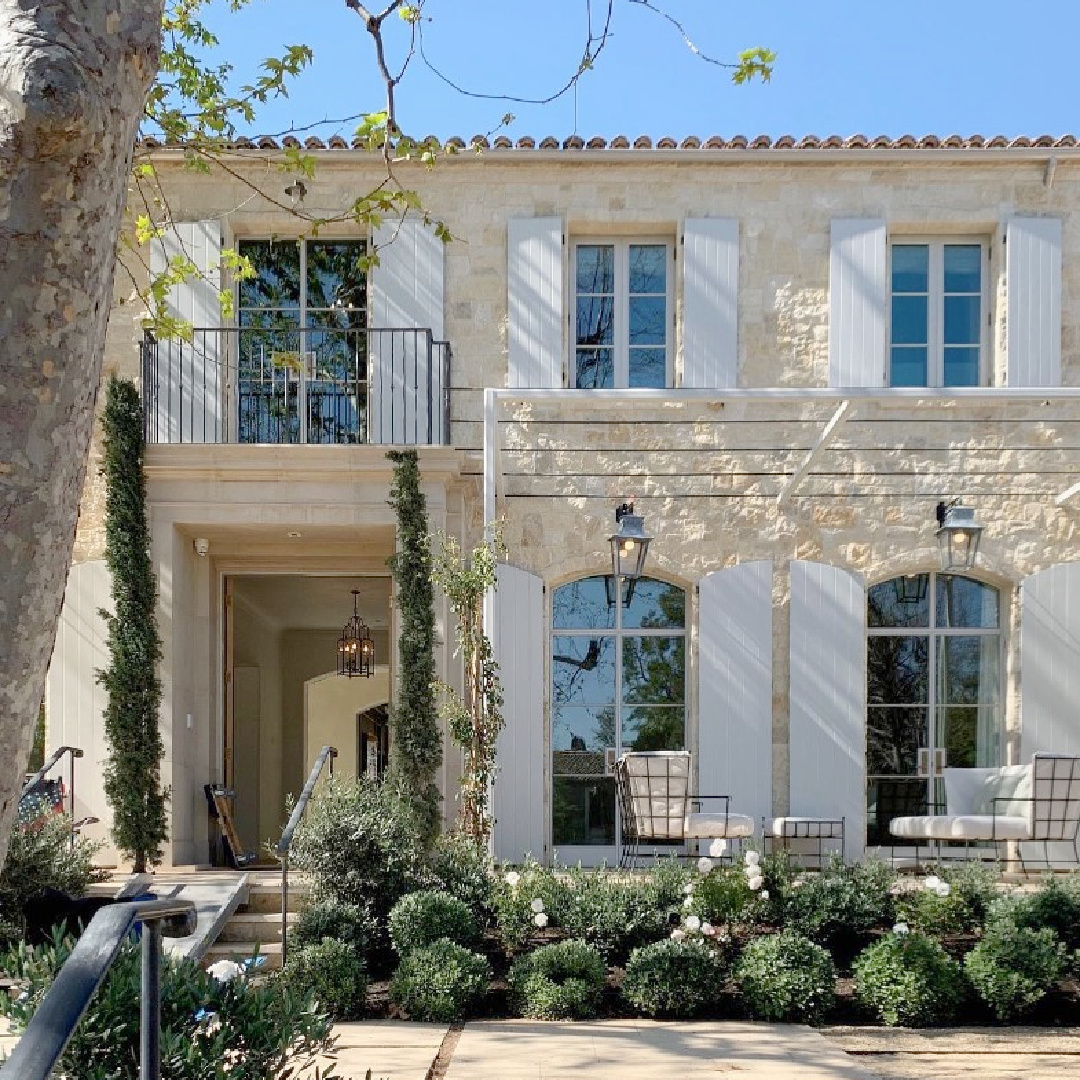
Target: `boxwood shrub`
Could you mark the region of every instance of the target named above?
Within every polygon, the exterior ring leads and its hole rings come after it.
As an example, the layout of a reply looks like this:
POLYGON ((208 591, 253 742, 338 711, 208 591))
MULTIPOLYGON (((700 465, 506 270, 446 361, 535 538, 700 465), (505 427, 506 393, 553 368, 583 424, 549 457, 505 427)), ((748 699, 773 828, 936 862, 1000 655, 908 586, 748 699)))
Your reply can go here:
POLYGON ((412 1020, 448 1023, 466 1016, 486 993, 492 972, 486 958, 446 939, 442 939, 414 950, 405 956, 390 982, 390 999, 405 1011, 412 1020))
POLYGON ((835 971, 832 959, 825 949, 795 932, 785 931, 778 935, 757 938, 747 946, 734 973, 750 1013, 757 1019, 815 1024, 822 1022, 835 1001, 835 971))
POLYGON ((363 957, 350 942, 327 937, 315 943, 310 943, 290 950, 281 977, 290 992, 313 996, 316 1002, 336 1020, 350 1020, 359 1018, 364 1013, 368 981, 363 957))
POLYGON ((1012 1021, 1025 1015, 1056 985, 1064 966, 1065 950, 1054 931, 1048 927, 1038 929, 1017 925, 1006 919, 1000 919, 989 926, 983 939, 965 956, 964 967, 974 989, 1000 1021, 1012 1021))
POLYGON ((566 908, 561 920, 567 932, 595 947, 608 962, 617 965, 624 964, 633 949, 667 936, 669 920, 675 913, 682 898, 680 891, 678 901, 665 903, 652 876, 624 880, 603 872, 578 871, 572 874, 566 908))
POLYGON ((480 932, 475 917, 466 903, 447 892, 435 890, 423 890, 408 894, 398 901, 389 914, 389 934, 395 951, 402 957, 414 950, 444 938, 466 947, 474 946, 479 942, 480 932))
POLYGON ((938 942, 917 933, 891 933, 870 946, 857 957, 854 966, 857 999, 872 1011, 879 1020, 887 1025, 926 1026, 946 1023, 953 1018, 965 995, 965 980, 960 965, 947 954, 938 942))
POLYGON ((523 1016, 541 1020, 586 1019, 595 1016, 599 1007, 606 977, 606 966, 599 952, 584 941, 571 939, 539 948, 518 958, 512 966, 508 981, 515 1006, 523 1016))
POLYGON ((681 940, 669 938, 635 950, 630 956, 621 989, 624 998, 638 1011, 652 1017, 687 1018, 715 1009, 726 986, 728 971, 726 954, 701 938, 694 937, 681 940))
POLYGON ((365 955, 368 944, 375 932, 374 920, 369 913, 358 905, 340 902, 332 898, 324 897, 315 900, 312 904, 301 911, 295 925, 290 931, 289 944, 298 948, 319 943, 325 939, 331 939, 349 944, 361 956, 365 955))

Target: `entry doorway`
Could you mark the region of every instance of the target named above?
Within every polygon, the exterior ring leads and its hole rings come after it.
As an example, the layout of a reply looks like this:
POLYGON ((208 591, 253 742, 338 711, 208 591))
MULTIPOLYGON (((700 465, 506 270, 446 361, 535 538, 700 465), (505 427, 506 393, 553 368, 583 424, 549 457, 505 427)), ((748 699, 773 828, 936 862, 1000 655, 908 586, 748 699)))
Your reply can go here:
POLYGON ((391 579, 389 575, 349 576, 340 573, 316 575, 254 573, 227 575, 224 580, 224 711, 222 729, 224 784, 234 792, 234 817, 239 838, 247 850, 260 850, 267 840, 276 841, 285 822, 286 797, 299 795, 313 760, 309 736, 318 739, 320 729, 333 725, 333 699, 350 683, 368 685, 348 707, 349 740, 337 749, 357 767, 356 715, 359 711, 388 701, 391 612, 391 579), (375 643, 376 675, 371 679, 347 679, 337 675, 337 641, 353 610, 352 589, 359 589, 358 609, 371 631, 375 643), (324 696, 310 705, 307 688, 317 680, 325 684, 324 696))

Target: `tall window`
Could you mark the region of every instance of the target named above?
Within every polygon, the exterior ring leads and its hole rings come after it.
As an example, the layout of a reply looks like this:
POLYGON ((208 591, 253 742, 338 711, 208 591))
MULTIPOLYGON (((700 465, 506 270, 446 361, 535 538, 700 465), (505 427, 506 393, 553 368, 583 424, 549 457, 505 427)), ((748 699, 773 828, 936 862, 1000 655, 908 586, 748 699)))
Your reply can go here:
POLYGON ((1002 692, 1002 643, 999 594, 992 586, 960 575, 932 573, 899 578, 873 586, 868 593, 867 694, 867 757, 869 825, 868 843, 891 843, 887 824, 893 817, 927 812, 928 805, 943 802, 942 767, 990 767, 1001 763, 1003 727, 1002 692))
POLYGON ((256 276, 240 281, 238 291, 239 338, 237 352, 239 395, 239 442, 337 443, 363 441, 366 435, 366 334, 367 308, 364 240, 240 240, 238 251, 252 261, 256 276))
POLYGON ((615 790, 610 765, 625 750, 683 749, 685 742, 685 593, 674 585, 648 578, 638 580, 630 607, 608 603, 608 584, 604 577, 596 575, 556 588, 553 598, 552 669, 552 773, 553 842, 556 847, 616 844, 615 790))
POLYGON ((917 243, 894 243, 891 247, 891 344, 890 381, 891 386, 930 386, 945 387, 978 386, 984 381, 983 366, 985 311, 985 274, 986 248, 982 243, 933 241, 917 243))
POLYGON ((670 384, 670 244, 619 241, 578 243, 574 250, 575 278, 575 328, 574 387, 584 389, 619 388, 662 388, 670 384))

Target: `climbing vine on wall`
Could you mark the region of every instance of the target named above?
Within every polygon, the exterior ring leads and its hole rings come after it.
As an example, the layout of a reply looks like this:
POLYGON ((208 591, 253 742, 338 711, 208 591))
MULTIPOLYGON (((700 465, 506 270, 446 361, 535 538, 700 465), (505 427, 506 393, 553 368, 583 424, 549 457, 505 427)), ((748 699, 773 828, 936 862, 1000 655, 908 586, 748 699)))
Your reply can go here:
POLYGON ((466 556, 455 538, 440 535, 432 563, 433 578, 442 590, 457 621, 456 644, 464 665, 464 690, 462 694, 443 684, 439 688, 443 699, 442 714, 452 738, 464 750, 464 767, 460 790, 460 830, 477 844, 486 844, 491 832, 490 794, 494 779, 498 735, 504 725, 502 688, 492 647, 483 627, 484 596, 496 587, 496 564, 505 551, 498 524, 490 528, 490 537, 466 556))
POLYGON ((143 416, 138 392, 132 382, 112 377, 108 384, 104 416, 104 457, 102 471, 106 481, 106 561, 111 575, 113 612, 101 611, 108 629, 109 668, 97 672, 98 682, 107 690, 108 700, 104 716, 109 751, 104 773, 105 793, 114 815, 113 836, 118 849, 132 860, 134 872, 142 872, 162 860, 162 846, 167 837, 166 796, 161 784, 162 740, 158 721, 162 693, 157 668, 162 653, 156 620, 156 589, 152 570, 143 467, 143 416))
POLYGON ((442 744, 434 686, 435 619, 426 500, 420 489, 417 453, 413 451, 389 451, 387 456, 395 465, 389 502, 398 517, 398 553, 389 561, 396 585, 396 602, 399 613, 398 668, 399 674, 396 698, 390 713, 391 738, 390 779, 418 817, 425 840, 430 844, 438 834, 440 819, 440 794, 434 778, 442 761, 442 744))

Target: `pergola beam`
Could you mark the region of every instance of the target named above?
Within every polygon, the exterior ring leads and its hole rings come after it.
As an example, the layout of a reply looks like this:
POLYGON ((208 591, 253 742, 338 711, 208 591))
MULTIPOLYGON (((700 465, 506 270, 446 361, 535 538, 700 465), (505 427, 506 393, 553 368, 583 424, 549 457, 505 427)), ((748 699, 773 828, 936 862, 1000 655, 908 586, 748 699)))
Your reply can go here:
POLYGON ((798 466, 777 497, 777 507, 785 506, 798 486, 809 471, 815 461, 829 445, 853 412, 850 400, 842 400, 822 431, 822 432, 802 463, 798 466))

